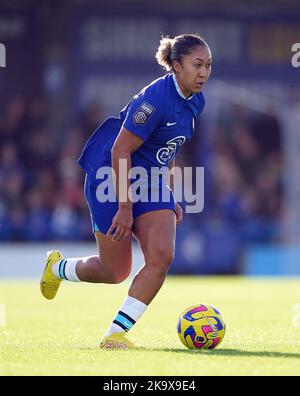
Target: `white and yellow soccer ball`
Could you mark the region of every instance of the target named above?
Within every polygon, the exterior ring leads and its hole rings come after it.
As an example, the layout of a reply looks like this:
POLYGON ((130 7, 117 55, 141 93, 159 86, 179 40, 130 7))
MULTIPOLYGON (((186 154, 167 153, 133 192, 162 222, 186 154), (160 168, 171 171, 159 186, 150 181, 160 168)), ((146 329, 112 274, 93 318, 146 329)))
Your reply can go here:
POLYGON ((178 334, 181 341, 188 349, 214 349, 221 343, 224 337, 226 329, 226 326, 221 314, 214 306, 201 304, 188 307, 182 312, 178 320, 177 329, 178 334))

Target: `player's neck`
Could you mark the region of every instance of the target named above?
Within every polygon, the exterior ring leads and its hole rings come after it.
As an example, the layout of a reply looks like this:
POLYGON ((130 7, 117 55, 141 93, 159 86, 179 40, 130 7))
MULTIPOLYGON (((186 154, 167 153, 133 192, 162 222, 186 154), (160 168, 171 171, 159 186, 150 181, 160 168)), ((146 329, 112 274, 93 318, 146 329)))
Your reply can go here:
POLYGON ((180 78, 177 77, 175 73, 174 75, 174 79, 176 80, 177 84, 177 88, 180 92, 178 93, 185 98, 186 99, 187 99, 192 95, 192 91, 188 91, 183 84, 180 79, 180 78))

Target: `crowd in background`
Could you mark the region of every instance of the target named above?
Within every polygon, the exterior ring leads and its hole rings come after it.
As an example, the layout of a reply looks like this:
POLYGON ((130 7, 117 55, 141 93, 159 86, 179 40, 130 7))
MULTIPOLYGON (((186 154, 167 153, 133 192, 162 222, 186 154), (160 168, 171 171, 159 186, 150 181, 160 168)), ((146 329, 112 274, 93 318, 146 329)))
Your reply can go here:
POLYGON ((247 110, 241 106, 232 106, 228 109, 225 109, 213 134, 212 154, 213 207, 219 217, 233 224, 245 242, 265 243, 278 241, 280 237, 279 228, 281 210, 283 161, 281 148, 280 127, 277 119, 271 114, 261 114, 247 110))
POLYGON ((94 129, 101 120, 100 109, 92 107, 77 120, 57 133, 52 134, 48 117, 48 109, 43 99, 37 98, 27 103, 22 97, 15 97, 8 104, 5 112, 1 115, 0 132, 0 240, 31 241, 62 240, 86 240, 92 238, 89 214, 84 200, 83 189, 84 174, 76 161, 90 132, 94 129))
MULTIPOLYGON (((92 236, 89 214, 83 194, 84 174, 76 161, 88 136, 102 121, 101 106, 91 105, 79 117, 53 136, 50 128, 47 105, 41 97, 26 101, 21 97, 16 97, 9 101, 0 119, 0 241, 91 240, 92 236)), ((251 112, 241 106, 227 105, 222 112, 213 130, 207 132, 209 139, 205 146, 206 154, 205 170, 206 174, 206 193, 205 210, 200 215, 190 216, 191 222, 210 238, 213 252, 217 240, 228 250, 230 243, 236 246, 246 243, 264 243, 275 242, 280 239, 279 226, 281 211, 282 158, 280 140, 280 129, 276 117, 251 112)), ((183 150, 178 162, 183 166, 185 156, 189 156, 189 166, 191 162, 191 146, 187 145, 183 150)), ((192 157, 200 155, 194 148, 192 157)), ((201 146, 201 127, 198 137, 201 146)))
POLYGON ((207 130, 202 125, 201 121, 193 141, 183 147, 180 159, 180 164, 204 166, 205 172, 205 203, 203 213, 197 214, 185 215, 185 220, 189 223, 187 228, 182 229, 178 228, 179 241, 183 241, 180 258, 175 272, 181 273, 181 262, 188 263, 189 259, 191 264, 187 272, 206 274, 232 274, 242 272, 243 258, 249 246, 275 244, 284 240, 282 233, 283 165, 280 124, 272 111, 268 114, 257 113, 240 105, 226 104, 222 109, 216 122, 207 130))

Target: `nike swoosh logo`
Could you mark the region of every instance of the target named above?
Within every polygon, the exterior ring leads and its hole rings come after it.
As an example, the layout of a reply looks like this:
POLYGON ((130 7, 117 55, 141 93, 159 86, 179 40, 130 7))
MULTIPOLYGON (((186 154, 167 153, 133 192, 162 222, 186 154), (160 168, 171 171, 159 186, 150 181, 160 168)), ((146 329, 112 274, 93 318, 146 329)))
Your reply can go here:
POLYGON ((174 125, 178 123, 176 122, 174 122, 172 123, 169 122, 165 125, 169 126, 173 126, 174 125))

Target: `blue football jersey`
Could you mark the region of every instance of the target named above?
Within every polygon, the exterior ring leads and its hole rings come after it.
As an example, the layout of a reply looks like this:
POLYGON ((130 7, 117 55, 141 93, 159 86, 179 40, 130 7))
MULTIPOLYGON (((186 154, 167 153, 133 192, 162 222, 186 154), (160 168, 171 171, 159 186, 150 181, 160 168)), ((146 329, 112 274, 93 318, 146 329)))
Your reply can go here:
POLYGON ((153 167, 167 166, 170 161, 174 159, 180 148, 186 140, 190 140, 194 132, 195 119, 201 114, 205 104, 204 96, 201 92, 193 95, 186 99, 179 88, 174 74, 168 74, 151 83, 140 92, 121 110, 119 118, 111 117, 104 121, 89 139, 80 157, 79 162, 86 172, 94 177, 99 167, 111 165, 111 149, 122 126, 145 141, 131 156, 132 167, 139 166, 149 170, 153 167))

